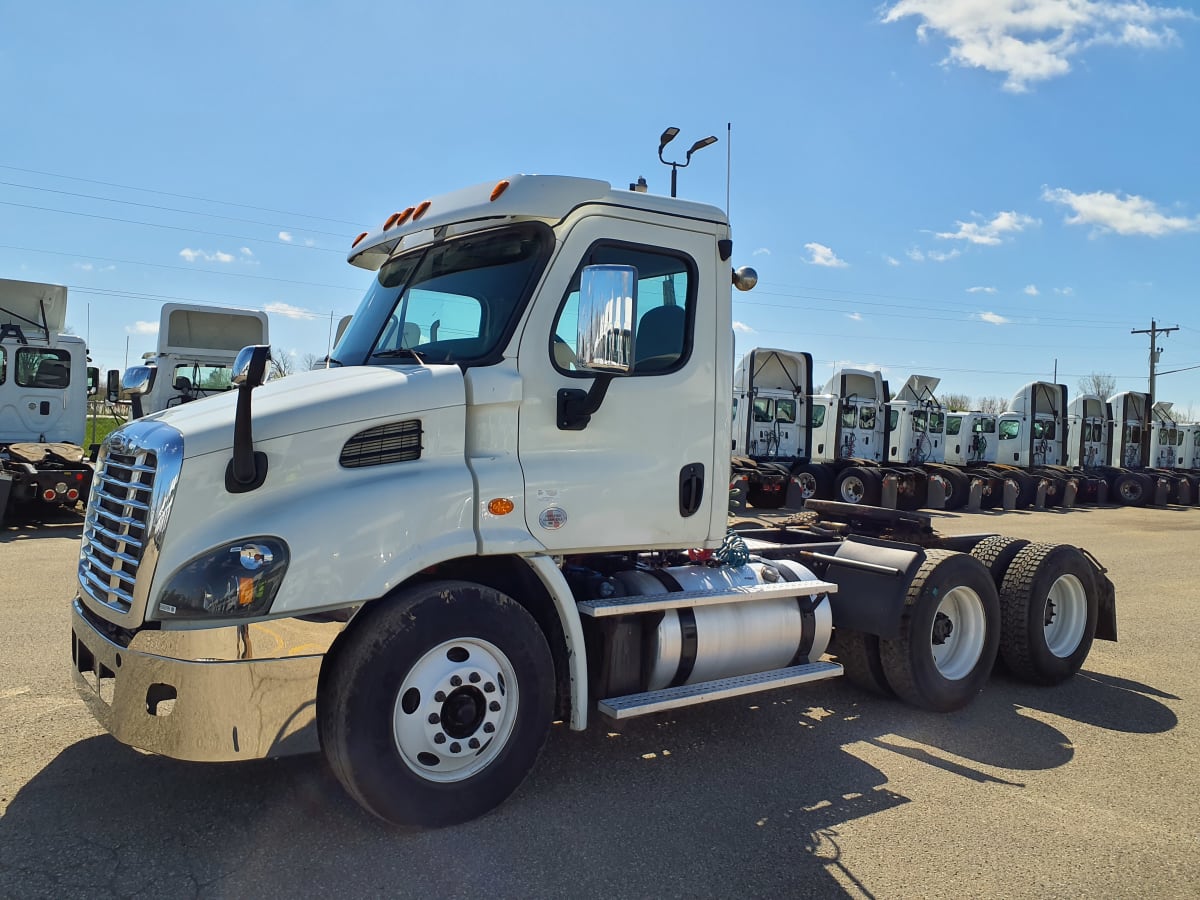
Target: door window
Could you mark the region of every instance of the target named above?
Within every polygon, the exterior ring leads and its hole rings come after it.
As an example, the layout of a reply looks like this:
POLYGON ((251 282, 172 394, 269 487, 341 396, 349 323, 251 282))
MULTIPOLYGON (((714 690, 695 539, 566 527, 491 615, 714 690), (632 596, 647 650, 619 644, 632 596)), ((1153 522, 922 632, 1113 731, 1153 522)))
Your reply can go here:
POLYGON ((17 350, 15 361, 16 381, 21 387, 59 389, 68 387, 70 383, 70 355, 68 351, 59 349, 23 347, 17 350))

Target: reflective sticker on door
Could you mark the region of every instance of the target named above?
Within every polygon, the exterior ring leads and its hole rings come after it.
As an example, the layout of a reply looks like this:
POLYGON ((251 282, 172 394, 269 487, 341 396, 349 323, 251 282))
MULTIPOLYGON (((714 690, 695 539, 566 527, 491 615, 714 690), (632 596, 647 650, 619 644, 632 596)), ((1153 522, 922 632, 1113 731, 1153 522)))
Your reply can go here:
POLYGON ((556 530, 562 527, 567 521, 567 514, 561 507, 551 507, 542 511, 539 516, 539 523, 544 529, 551 530, 556 530))

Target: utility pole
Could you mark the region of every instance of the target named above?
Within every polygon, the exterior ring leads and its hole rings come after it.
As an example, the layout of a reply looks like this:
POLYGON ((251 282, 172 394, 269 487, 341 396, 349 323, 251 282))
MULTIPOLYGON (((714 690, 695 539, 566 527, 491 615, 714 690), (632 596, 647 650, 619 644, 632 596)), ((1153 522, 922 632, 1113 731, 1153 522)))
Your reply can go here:
POLYGON ((1155 402, 1156 398, 1155 386, 1156 366, 1160 352, 1157 348, 1156 338, 1158 334, 1169 335, 1171 331, 1179 330, 1178 326, 1159 328, 1153 318, 1150 329, 1132 329, 1131 333, 1136 334, 1141 333, 1150 335, 1149 376, 1148 386, 1151 402, 1155 402))

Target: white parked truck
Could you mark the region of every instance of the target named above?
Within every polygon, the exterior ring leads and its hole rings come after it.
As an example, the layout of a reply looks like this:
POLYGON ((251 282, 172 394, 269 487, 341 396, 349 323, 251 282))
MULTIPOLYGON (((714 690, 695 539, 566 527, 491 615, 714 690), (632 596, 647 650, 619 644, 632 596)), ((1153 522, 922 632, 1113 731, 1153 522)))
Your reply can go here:
POLYGON ((761 508, 778 508, 785 505, 792 482, 792 470, 795 464, 809 461, 811 379, 812 363, 810 354, 767 348, 755 348, 745 355, 734 371, 732 469, 733 479, 744 478, 747 483, 747 499, 754 506, 761 508))
POLYGON ((66 332, 67 287, 58 285, 0 279, 0 525, 9 517, 43 512, 46 508, 72 506, 88 495, 94 470, 83 449, 89 395, 95 392, 98 370, 88 367, 85 340, 66 332))
MULTIPOLYGON (((1121 392, 1103 401, 1093 395, 1086 395, 1071 404, 1068 425, 1068 459, 1071 466, 1105 483, 1105 499, 1119 504, 1139 506, 1182 499, 1185 494, 1195 495, 1187 478, 1169 469, 1156 469, 1152 466, 1154 433, 1153 404, 1149 394, 1142 392, 1121 392)), ((1091 485, 1085 485, 1084 497, 1089 500, 1097 493, 1091 485)))
POLYGON ((525 778, 556 718, 582 730, 596 713, 618 719, 840 676, 932 711, 958 709, 979 693, 999 652, 1019 676, 1044 684, 1062 681, 1080 668, 1094 639, 1117 637, 1113 587, 1096 561, 1077 548, 986 536, 942 539, 919 514, 839 506, 845 528, 763 530, 730 536, 727 514, 733 396, 731 286, 749 287, 753 273, 733 270, 726 214, 712 206, 618 189, 598 180, 516 175, 407 206, 354 241, 349 262, 373 274, 366 296, 333 352, 333 367, 262 384, 269 348, 247 347, 235 368, 236 394, 166 409, 125 425, 105 440, 87 513, 72 609, 72 665, 81 696, 119 741, 189 760, 240 760, 320 749, 350 795, 387 822, 431 827, 465 821, 499 805, 525 778), (920 532, 918 543, 852 535, 884 527, 920 532))
POLYGON ((269 343, 267 314, 261 311, 169 302, 161 307, 157 351, 145 354, 140 365, 130 367, 119 380, 117 370, 110 370, 107 377, 108 400, 115 403, 124 396, 132 397, 134 418, 206 397, 220 394, 232 389, 231 372, 238 353, 245 346, 269 343))

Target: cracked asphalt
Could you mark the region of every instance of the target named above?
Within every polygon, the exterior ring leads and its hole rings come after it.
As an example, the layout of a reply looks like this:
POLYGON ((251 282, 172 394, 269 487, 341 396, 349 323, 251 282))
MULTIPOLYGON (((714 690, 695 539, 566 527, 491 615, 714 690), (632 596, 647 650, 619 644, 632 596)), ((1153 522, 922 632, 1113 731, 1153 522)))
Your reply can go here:
POLYGON ((1058 688, 1036 688, 996 675, 971 707, 949 715, 926 714, 834 681, 741 698, 618 725, 597 718, 585 734, 556 727, 537 767, 518 793, 496 812, 461 827, 426 833, 399 832, 372 819, 345 796, 317 756, 237 764, 185 764, 123 747, 100 730, 70 686, 68 618, 79 532, 74 520, 0 529, 0 888, 0 897, 466 897, 1193 897, 1200 893, 1200 767, 1196 763, 1200 677, 1195 661, 1200 630, 1200 509, 1081 509, 1068 511, 937 516, 947 533, 995 532, 1082 545, 1108 567, 1117 590, 1121 642, 1096 644, 1082 673, 1058 688))

